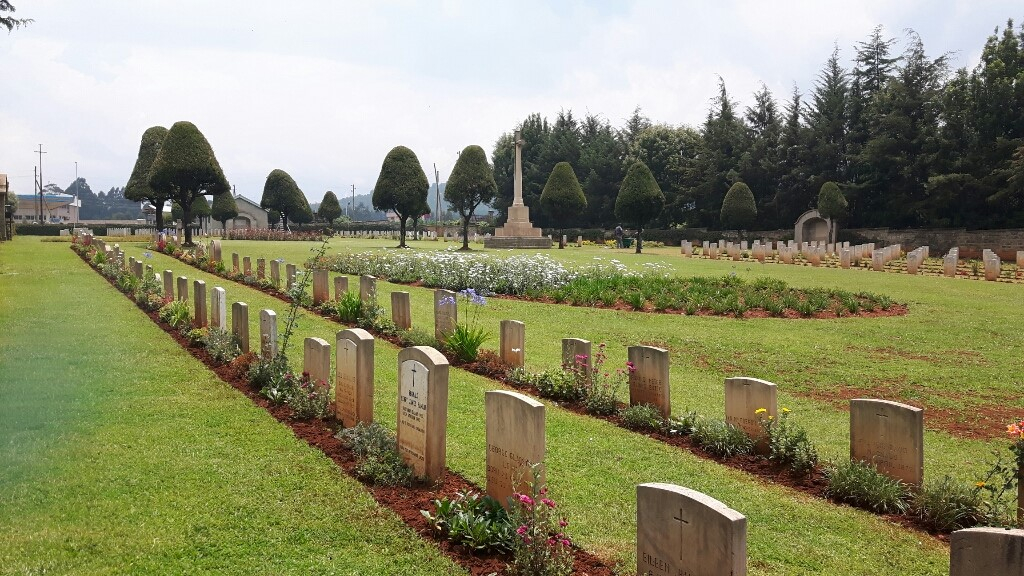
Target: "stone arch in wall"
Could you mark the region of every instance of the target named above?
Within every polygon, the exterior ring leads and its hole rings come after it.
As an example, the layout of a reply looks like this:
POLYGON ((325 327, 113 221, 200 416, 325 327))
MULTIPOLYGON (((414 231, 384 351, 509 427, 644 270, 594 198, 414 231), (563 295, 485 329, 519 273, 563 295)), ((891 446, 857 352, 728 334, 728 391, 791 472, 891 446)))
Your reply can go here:
POLYGON ((822 217, 817 209, 811 209, 802 214, 798 219, 794 228, 794 239, 798 245, 803 242, 814 242, 818 241, 825 242, 829 242, 829 229, 832 224, 830 220, 822 217))

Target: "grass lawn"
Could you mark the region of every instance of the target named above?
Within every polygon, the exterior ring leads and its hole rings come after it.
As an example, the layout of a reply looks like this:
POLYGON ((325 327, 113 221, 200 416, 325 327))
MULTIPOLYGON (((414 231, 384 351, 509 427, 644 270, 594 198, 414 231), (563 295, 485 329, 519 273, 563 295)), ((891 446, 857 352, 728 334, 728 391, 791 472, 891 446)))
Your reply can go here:
MULTIPOLYGON (((929 537, 900 528, 870 514, 807 497, 593 419, 572 414, 548 404, 548 479, 579 543, 607 559, 635 566, 635 484, 646 482, 674 482, 709 494, 747 515, 750 574, 944 574, 948 566, 948 548, 929 537)), ((901 341, 881 343, 885 335, 903 334, 906 342, 917 342, 916 337, 896 323, 912 321, 911 331, 927 325, 930 314, 914 317, 925 305, 914 301, 911 317, 879 320, 849 319, 833 321, 772 320, 758 321, 637 314, 492 299, 482 314, 496 331, 499 318, 516 318, 527 322, 527 364, 534 370, 559 364, 559 339, 568 335, 609 342, 613 362, 625 362, 625 345, 642 342, 666 345, 673 351, 673 402, 676 413, 691 408, 710 414, 722 414, 722 378, 746 369, 781 384, 783 402, 796 407, 812 436, 830 456, 846 454, 847 416, 829 403, 806 398, 805 391, 778 370, 799 376, 799 386, 817 385, 818 379, 808 380, 802 370, 842 361, 842 369, 831 376, 833 386, 871 369, 876 360, 854 351, 858 346, 875 348, 899 346, 901 341), (843 335, 848 326, 859 327, 843 335)), ((448 466, 482 485, 484 480, 483 392, 496 386, 494 382, 453 369, 449 393, 448 466)), ((987 442, 958 440, 940 432, 928 434, 927 474, 956 471, 966 458, 976 467, 987 442)), ((157 253, 150 262, 158 270, 168 269, 227 289, 228 301, 247 301, 252 318, 259 308, 271 308, 283 314, 286 304, 249 288, 204 273, 157 253)), ((394 427, 397 389, 397 349, 383 342, 377 343, 375 413, 381 422, 394 427)), ((313 243, 225 242, 224 256, 230 262, 230 252, 302 262, 313 243)), ((302 318, 288 350, 293 365, 299 367, 302 337, 317 336, 331 341, 341 326, 308 314, 302 318)), ((381 284, 378 289, 385 304, 389 290, 400 289, 412 292, 414 325, 431 330, 430 290, 381 284)), ((722 273, 724 263, 673 262, 684 273, 722 273)), ((570 258, 611 257, 610 251, 585 250, 560 252, 570 258)), ((793 269, 804 277, 788 278, 794 285, 811 285, 818 272, 793 269)), ((876 287, 856 286, 907 301, 906 294, 876 287)), ((849 278, 888 282, 866 273, 851 272, 849 278)), ((897 370, 899 361, 883 361, 883 370, 897 370)), ((129 255, 140 256, 142 246, 127 246, 129 255)), ((667 259, 671 256, 640 255, 639 259, 667 259)), ((964 281, 979 290, 998 288, 964 281)), ((334 240, 334 250, 351 241, 334 240)), ((385 244, 363 242, 361 247, 385 244)), ((908 284, 921 278, 903 278, 908 284)))
POLYGON ((0 441, 0 574, 458 574, 463 572, 408 529, 391 513, 378 507, 361 485, 339 472, 335 465, 202 366, 62 243, 45 243, 21 236, 0 247, 0 441))

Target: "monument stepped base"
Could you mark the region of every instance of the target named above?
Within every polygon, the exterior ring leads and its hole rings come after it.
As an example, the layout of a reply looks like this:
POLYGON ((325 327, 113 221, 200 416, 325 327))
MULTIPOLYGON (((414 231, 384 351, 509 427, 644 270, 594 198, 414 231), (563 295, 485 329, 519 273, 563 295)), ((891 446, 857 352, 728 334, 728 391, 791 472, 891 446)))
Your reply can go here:
POLYGON ((493 236, 484 239, 484 248, 505 249, 550 249, 552 246, 552 240, 546 236, 536 237, 493 236))

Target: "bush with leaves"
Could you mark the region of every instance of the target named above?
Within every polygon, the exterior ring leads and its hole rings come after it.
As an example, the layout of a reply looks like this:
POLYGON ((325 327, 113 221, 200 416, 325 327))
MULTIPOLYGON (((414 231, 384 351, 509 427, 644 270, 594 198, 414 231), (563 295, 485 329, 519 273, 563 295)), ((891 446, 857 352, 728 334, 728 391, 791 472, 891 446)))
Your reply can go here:
POLYGON ((174 300, 164 305, 159 311, 159 318, 173 328, 179 329, 189 326, 191 322, 191 314, 189 304, 183 300, 174 300))
POLYGON ((342 430, 337 436, 353 451, 357 462, 355 470, 357 477, 374 485, 401 486, 411 486, 415 479, 413 470, 404 461, 398 451, 396 436, 377 422, 368 424, 360 422, 356 426, 342 430))
POLYGON ((848 460, 826 466, 825 473, 828 485, 825 492, 828 497, 878 513, 891 513, 902 514, 908 512, 908 498, 910 494, 908 486, 902 482, 880 473, 875 465, 859 461, 848 460))
POLYGON ((240 341, 236 335, 221 328, 210 328, 203 339, 203 343, 207 351, 215 361, 221 364, 229 362, 241 353, 240 346, 240 341))
POLYGON ((541 479, 540 464, 533 464, 530 470, 532 478, 529 484, 529 494, 517 493, 510 497, 510 514, 516 535, 513 548, 513 559, 508 568, 509 575, 518 576, 559 576, 571 574, 574 560, 572 542, 565 532, 567 521, 563 518, 559 518, 554 511, 557 505, 548 495, 548 490, 541 479))
POLYGON ((754 412, 761 426, 768 448, 768 459, 779 464, 787 466, 793 473, 803 476, 812 472, 819 461, 816 447, 810 442, 805 429, 789 419, 790 409, 783 407, 781 416, 777 419, 767 414, 766 408, 759 408, 754 412))
POLYGON ((696 444, 706 451, 717 456, 726 457, 748 454, 752 452, 754 444, 750 437, 742 430, 722 420, 699 417, 693 422, 691 434, 696 444))
POLYGON ((982 509, 982 502, 977 490, 947 475, 940 479, 926 482, 917 492, 913 493, 910 506, 913 514, 921 522, 932 529, 941 532, 949 532, 975 526, 985 522, 985 515, 982 509))
POLYGON ((434 500, 435 515, 423 509, 421 512, 434 529, 449 541, 466 547, 475 552, 506 554, 511 552, 516 535, 511 519, 502 505, 492 497, 472 492, 458 492, 455 498, 434 500))
POLYGON ((665 422, 659 409, 649 404, 638 404, 621 409, 620 414, 624 426, 632 430, 643 431, 656 431, 661 430, 664 426, 665 422))

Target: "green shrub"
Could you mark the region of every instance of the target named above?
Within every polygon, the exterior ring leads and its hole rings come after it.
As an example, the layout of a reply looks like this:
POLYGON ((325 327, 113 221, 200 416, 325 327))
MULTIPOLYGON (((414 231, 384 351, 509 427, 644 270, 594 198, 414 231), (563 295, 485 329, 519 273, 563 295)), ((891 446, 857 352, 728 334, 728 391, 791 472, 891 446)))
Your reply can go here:
POLYGON ((751 453, 754 443, 744 431, 733 426, 722 420, 702 418, 697 418, 693 423, 692 436, 696 444, 709 453, 723 457, 728 457, 751 453))
POLYGON ((226 363, 231 361, 241 353, 240 346, 240 342, 237 336, 232 333, 220 328, 210 328, 207 333, 203 341, 204 346, 213 359, 219 363, 226 363))
POLYGON ((328 415, 330 396, 329 387, 327 383, 320 381, 313 381, 308 373, 304 372, 299 378, 289 371, 284 376, 282 387, 285 394, 285 402, 293 411, 293 417, 297 420, 309 420, 315 418, 323 418, 328 415))
POLYGON ((479 552, 505 554, 511 552, 515 536, 515 529, 507 512, 499 502, 489 496, 471 492, 458 492, 455 498, 434 500, 435 516, 425 510, 421 511, 433 528, 442 534, 447 540, 479 552))
POLYGON ((787 466, 794 473, 802 476, 811 473, 819 461, 816 449, 807 436, 805 429, 789 420, 790 409, 783 407, 781 416, 777 420, 765 415, 765 409, 757 409, 757 416, 768 444, 768 457, 771 461, 787 466))
POLYGON ((696 411, 690 411, 683 415, 675 417, 670 417, 666 424, 665 429, 669 435, 680 436, 687 436, 693 434, 698 422, 700 421, 700 417, 696 411))
POLYGON ((653 431, 660 430, 664 425, 664 421, 659 410, 654 406, 647 404, 639 404, 624 408, 620 412, 623 421, 623 425, 627 428, 639 431, 653 431))
POLYGON ((404 347, 421 346, 428 346, 438 348, 439 345, 433 333, 419 328, 412 328, 412 329, 400 332, 399 335, 404 347))
POLYGON ((907 485, 900 481, 880 473, 875 465, 863 462, 851 461, 829 464, 825 470, 828 486, 825 493, 830 498, 879 513, 891 513, 902 514, 907 512, 909 492, 907 485))
POLYGON ((173 328, 180 329, 188 326, 191 322, 191 314, 189 304, 183 300, 173 300, 162 307, 158 312, 160 319, 168 324, 173 328))
POLYGON ((756 201, 750 188, 744 183, 736 182, 730 188, 724 197, 720 213, 720 219, 723 226, 729 229, 746 230, 756 221, 757 213, 756 201))
POLYGON ((357 477, 374 485, 387 485, 410 486, 414 479, 413 471, 402 459, 398 451, 396 437, 386 428, 376 422, 369 424, 361 422, 354 427, 342 430, 338 436, 353 452, 357 462, 355 470, 357 477))
POLYGON ((938 480, 926 482, 919 491, 913 494, 911 506, 914 515, 924 524, 934 530, 942 532, 949 532, 978 525, 985 521, 985 515, 981 508, 982 502, 977 491, 947 475, 938 480))

